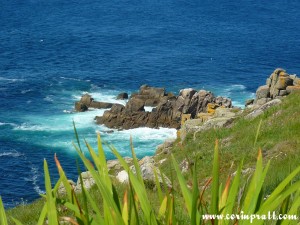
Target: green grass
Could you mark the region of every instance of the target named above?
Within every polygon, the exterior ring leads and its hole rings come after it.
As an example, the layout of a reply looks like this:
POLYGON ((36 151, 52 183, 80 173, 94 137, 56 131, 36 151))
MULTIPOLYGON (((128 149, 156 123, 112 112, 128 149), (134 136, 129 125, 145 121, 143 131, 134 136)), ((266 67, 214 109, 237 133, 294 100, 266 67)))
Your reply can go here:
MULTIPOLYGON (((272 159, 269 172, 265 182, 266 190, 271 189, 279 183, 289 172, 291 170, 300 164, 300 103, 300 94, 293 94, 284 99, 282 104, 271 108, 262 115, 252 120, 246 120, 239 117, 231 128, 211 129, 207 131, 194 134, 188 134, 186 139, 181 145, 178 141, 172 151, 176 159, 180 162, 187 157, 191 162, 197 157, 199 158, 197 174, 199 179, 204 181, 211 176, 211 168, 213 157, 214 142, 217 138, 220 143, 220 172, 224 174, 223 181, 227 176, 235 171, 242 159, 244 162, 244 169, 250 168, 254 168, 257 155, 257 149, 261 147, 263 156, 267 160, 272 159), (262 121, 256 144, 254 145, 255 140, 260 121, 262 121)), ((170 171, 168 167, 170 160, 163 162, 161 168, 166 174, 170 175, 170 171)), ((158 160, 165 156, 160 155, 155 158, 158 160)))

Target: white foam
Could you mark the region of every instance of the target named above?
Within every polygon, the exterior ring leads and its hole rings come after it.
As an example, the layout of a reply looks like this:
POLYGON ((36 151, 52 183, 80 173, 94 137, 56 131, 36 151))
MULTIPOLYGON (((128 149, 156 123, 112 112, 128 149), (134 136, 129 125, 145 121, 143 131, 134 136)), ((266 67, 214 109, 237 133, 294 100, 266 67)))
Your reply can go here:
POLYGON ((18 126, 16 124, 12 123, 10 123, 0 122, 0 126, 7 126, 5 125, 14 126, 18 126))
POLYGON ((66 80, 78 81, 82 81, 82 80, 75 78, 70 78, 61 76, 60 78, 66 80))
POLYGON ((37 192, 35 193, 41 194, 45 194, 45 191, 41 190, 38 184, 39 177, 39 173, 38 168, 33 165, 31 165, 31 171, 32 175, 30 180, 31 180, 35 191, 37 192))
POLYGON ((0 152, 0 157, 2 157, 7 156, 17 158, 15 157, 19 157, 25 155, 15 150, 10 151, 1 153, 0 152))
MULTIPOLYGON (((118 100, 116 99, 117 93, 110 93, 94 92, 90 92, 92 93, 88 93, 89 94, 93 97, 95 101, 106 102, 112 103, 116 103, 124 105, 126 104, 127 100, 118 100)), ((88 92, 86 92, 82 93, 85 94, 88 92)))
POLYGON ((22 90, 21 93, 24 94, 25 94, 32 91, 32 89, 28 89, 26 90, 22 90))
POLYGON ((230 89, 233 90, 245 90, 246 88, 247 87, 241 84, 232 84, 234 85, 230 85, 230 89))
POLYGON ((38 125, 30 125, 26 123, 22 123, 24 124, 15 127, 14 129, 16 130, 31 131, 42 131, 47 129, 48 128, 38 125))
POLYGON ((71 114, 73 112, 68 110, 63 110, 64 113, 71 114))
POLYGON ((156 107, 145 106, 144 108, 146 112, 152 112, 152 109, 156 107))
POLYGON ((0 77, 0 81, 6 81, 11 83, 12 82, 23 82, 24 80, 24 79, 10 78, 0 77))
POLYGON ((52 97, 54 96, 51 95, 49 95, 45 97, 44 100, 49 102, 53 102, 54 101, 52 97))

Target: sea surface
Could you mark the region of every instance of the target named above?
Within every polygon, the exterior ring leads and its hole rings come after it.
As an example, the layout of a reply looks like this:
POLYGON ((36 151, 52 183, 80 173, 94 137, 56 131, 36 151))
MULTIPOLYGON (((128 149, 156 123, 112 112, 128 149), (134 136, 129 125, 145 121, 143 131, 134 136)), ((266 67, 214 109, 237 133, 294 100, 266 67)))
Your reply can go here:
MULTIPOLYGON (((96 148, 96 132, 101 132, 103 142, 114 145, 124 156, 130 155, 129 140, 131 134, 138 157, 154 154, 156 146, 168 138, 175 138, 176 130, 164 128, 156 129, 143 128, 105 133, 110 129, 95 124, 93 118, 102 114, 104 110, 93 110, 82 113, 73 112, 75 102, 85 93, 90 93, 96 100, 124 103, 126 101, 116 101, 115 96, 121 92, 135 93, 142 84, 161 87, 178 94, 179 90, 188 87, 209 90, 216 94, 232 98, 235 106, 243 106, 245 100, 254 96, 257 87, 264 84, 267 78, 277 66, 284 68, 291 74, 300 72, 300 0, 279 0, 269 1, 246 0, 242 1, 230 0, 225 1, 203 0, 140 0, 67 1, 55 0, 14 0, 10 1, 0 0, 0 193, 7 208, 32 201, 44 192, 43 171, 43 158, 47 159, 54 182, 58 177, 53 158, 56 152, 69 178, 77 181, 77 171, 75 162, 78 157, 72 145, 75 138, 71 121, 75 121, 81 140, 85 139, 96 148)), ((112 155, 106 146, 107 159, 113 159, 112 155)))

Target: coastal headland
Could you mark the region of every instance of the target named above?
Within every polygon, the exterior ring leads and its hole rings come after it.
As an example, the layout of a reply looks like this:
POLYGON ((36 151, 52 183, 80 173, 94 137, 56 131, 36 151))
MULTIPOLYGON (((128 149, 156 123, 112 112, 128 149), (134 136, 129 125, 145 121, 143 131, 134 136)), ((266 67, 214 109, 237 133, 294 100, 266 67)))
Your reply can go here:
MULTIPOLYGON (((147 156, 140 160, 140 165, 142 169, 142 174, 145 180, 153 183, 155 178, 153 172, 153 168, 157 168, 166 161, 169 153, 171 153, 174 143, 183 143, 188 135, 192 136, 194 140, 200 134, 211 129, 229 128, 233 126, 236 120, 243 119, 250 121, 258 117, 271 107, 281 104, 283 99, 288 95, 294 92, 300 91, 300 79, 295 75, 288 74, 284 69, 277 68, 266 80, 266 84, 258 87, 255 99, 246 100, 244 109, 239 108, 232 105, 232 100, 226 97, 218 96, 216 98, 212 92, 204 90, 197 90, 190 88, 186 88, 181 90, 177 96, 172 93, 166 93, 165 88, 151 87, 147 85, 141 85, 138 93, 134 93, 130 96, 126 93, 121 93, 115 98, 120 99, 128 99, 125 105, 109 103, 110 102, 97 102, 88 94, 83 95, 80 101, 75 103, 75 110, 82 113, 90 108, 107 108, 103 115, 95 117, 95 122, 114 129, 130 129, 140 127, 148 127, 152 128, 165 127, 177 129, 177 139, 167 140, 162 144, 157 147, 156 154, 151 157, 147 156), (146 111, 144 107, 151 107, 151 111, 146 111)), ((116 178, 121 182, 128 182, 128 176, 127 172, 123 170, 117 160, 108 160, 108 167, 116 178)), ((94 183, 88 174, 83 174, 86 183, 88 188, 94 183)), ((182 171, 187 171, 189 163, 186 159, 180 163, 182 171)), ((128 164, 132 163, 131 158, 127 158, 128 164)), ((80 182, 78 181, 76 186, 80 187, 80 182)))

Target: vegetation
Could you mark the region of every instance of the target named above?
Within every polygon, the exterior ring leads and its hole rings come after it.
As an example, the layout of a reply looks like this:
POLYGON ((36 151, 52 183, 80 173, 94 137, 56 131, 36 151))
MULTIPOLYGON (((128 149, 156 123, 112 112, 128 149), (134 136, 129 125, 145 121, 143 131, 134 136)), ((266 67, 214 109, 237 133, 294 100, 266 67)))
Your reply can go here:
MULTIPOLYGON (((227 177, 236 171, 241 161, 244 160, 244 173, 253 171, 255 165, 258 147, 260 147, 266 162, 271 160, 270 168, 264 184, 267 192, 272 190, 294 169, 300 164, 300 157, 299 153, 300 149, 300 103, 300 93, 288 95, 284 100, 282 104, 270 108, 262 115, 252 120, 247 120, 242 117, 249 112, 244 112, 235 122, 233 126, 229 128, 213 129, 203 132, 194 134, 189 134, 183 143, 177 142, 172 150, 174 157, 180 162, 187 158, 191 165, 196 157, 198 160, 198 166, 197 168, 198 180, 203 181, 202 186, 211 175, 211 167, 213 159, 214 140, 218 139, 220 146, 220 170, 222 174, 222 181, 225 182, 227 177), (257 129, 261 129, 257 137, 257 129)), ((166 160, 161 167, 163 172, 170 176, 170 172, 169 168, 170 160, 166 160)), ((157 161, 165 157, 164 153, 155 157, 157 161)), ((190 173, 185 176, 191 180, 190 173)))
MULTIPOLYGON (((57 157, 55 159, 60 178, 52 188, 47 164, 44 160, 45 184, 46 194, 39 200, 27 206, 21 205, 5 213, 1 199, 0 200, 0 225, 16 224, 48 224, 52 225, 64 222, 70 224, 194 224, 298 224, 299 220, 286 220, 240 219, 226 220, 218 218, 203 218, 204 214, 219 215, 254 215, 267 216, 269 212, 275 211, 279 214, 297 215, 300 204, 300 182, 298 178, 300 172, 298 151, 299 147, 300 121, 300 105, 295 104, 300 100, 300 96, 296 94, 288 96, 282 105, 272 108, 258 118, 248 121, 241 117, 236 121, 235 125, 228 129, 211 130, 204 133, 190 134, 181 146, 178 142, 167 161, 162 166, 160 171, 155 171, 156 177, 156 191, 147 189, 140 172, 138 161, 132 148, 132 153, 136 174, 134 174, 115 148, 111 147, 111 150, 129 174, 129 183, 124 185, 118 184, 109 175, 99 134, 98 138, 98 152, 94 151, 87 142, 86 145, 90 155, 91 161, 83 154, 80 146, 74 146, 86 168, 92 175, 96 183, 95 187, 88 191, 82 186, 82 193, 77 195, 70 185, 57 157), (190 172, 183 176, 177 163, 186 158, 190 160, 190 172), (168 174, 172 181, 172 188, 167 188, 166 183, 159 185, 158 174, 162 172, 168 174), (65 186, 67 195, 63 196, 58 195, 57 191, 61 182, 65 186), (269 161, 263 163, 262 156, 269 161)), ((158 155, 155 159, 159 160, 162 155, 158 155)))

